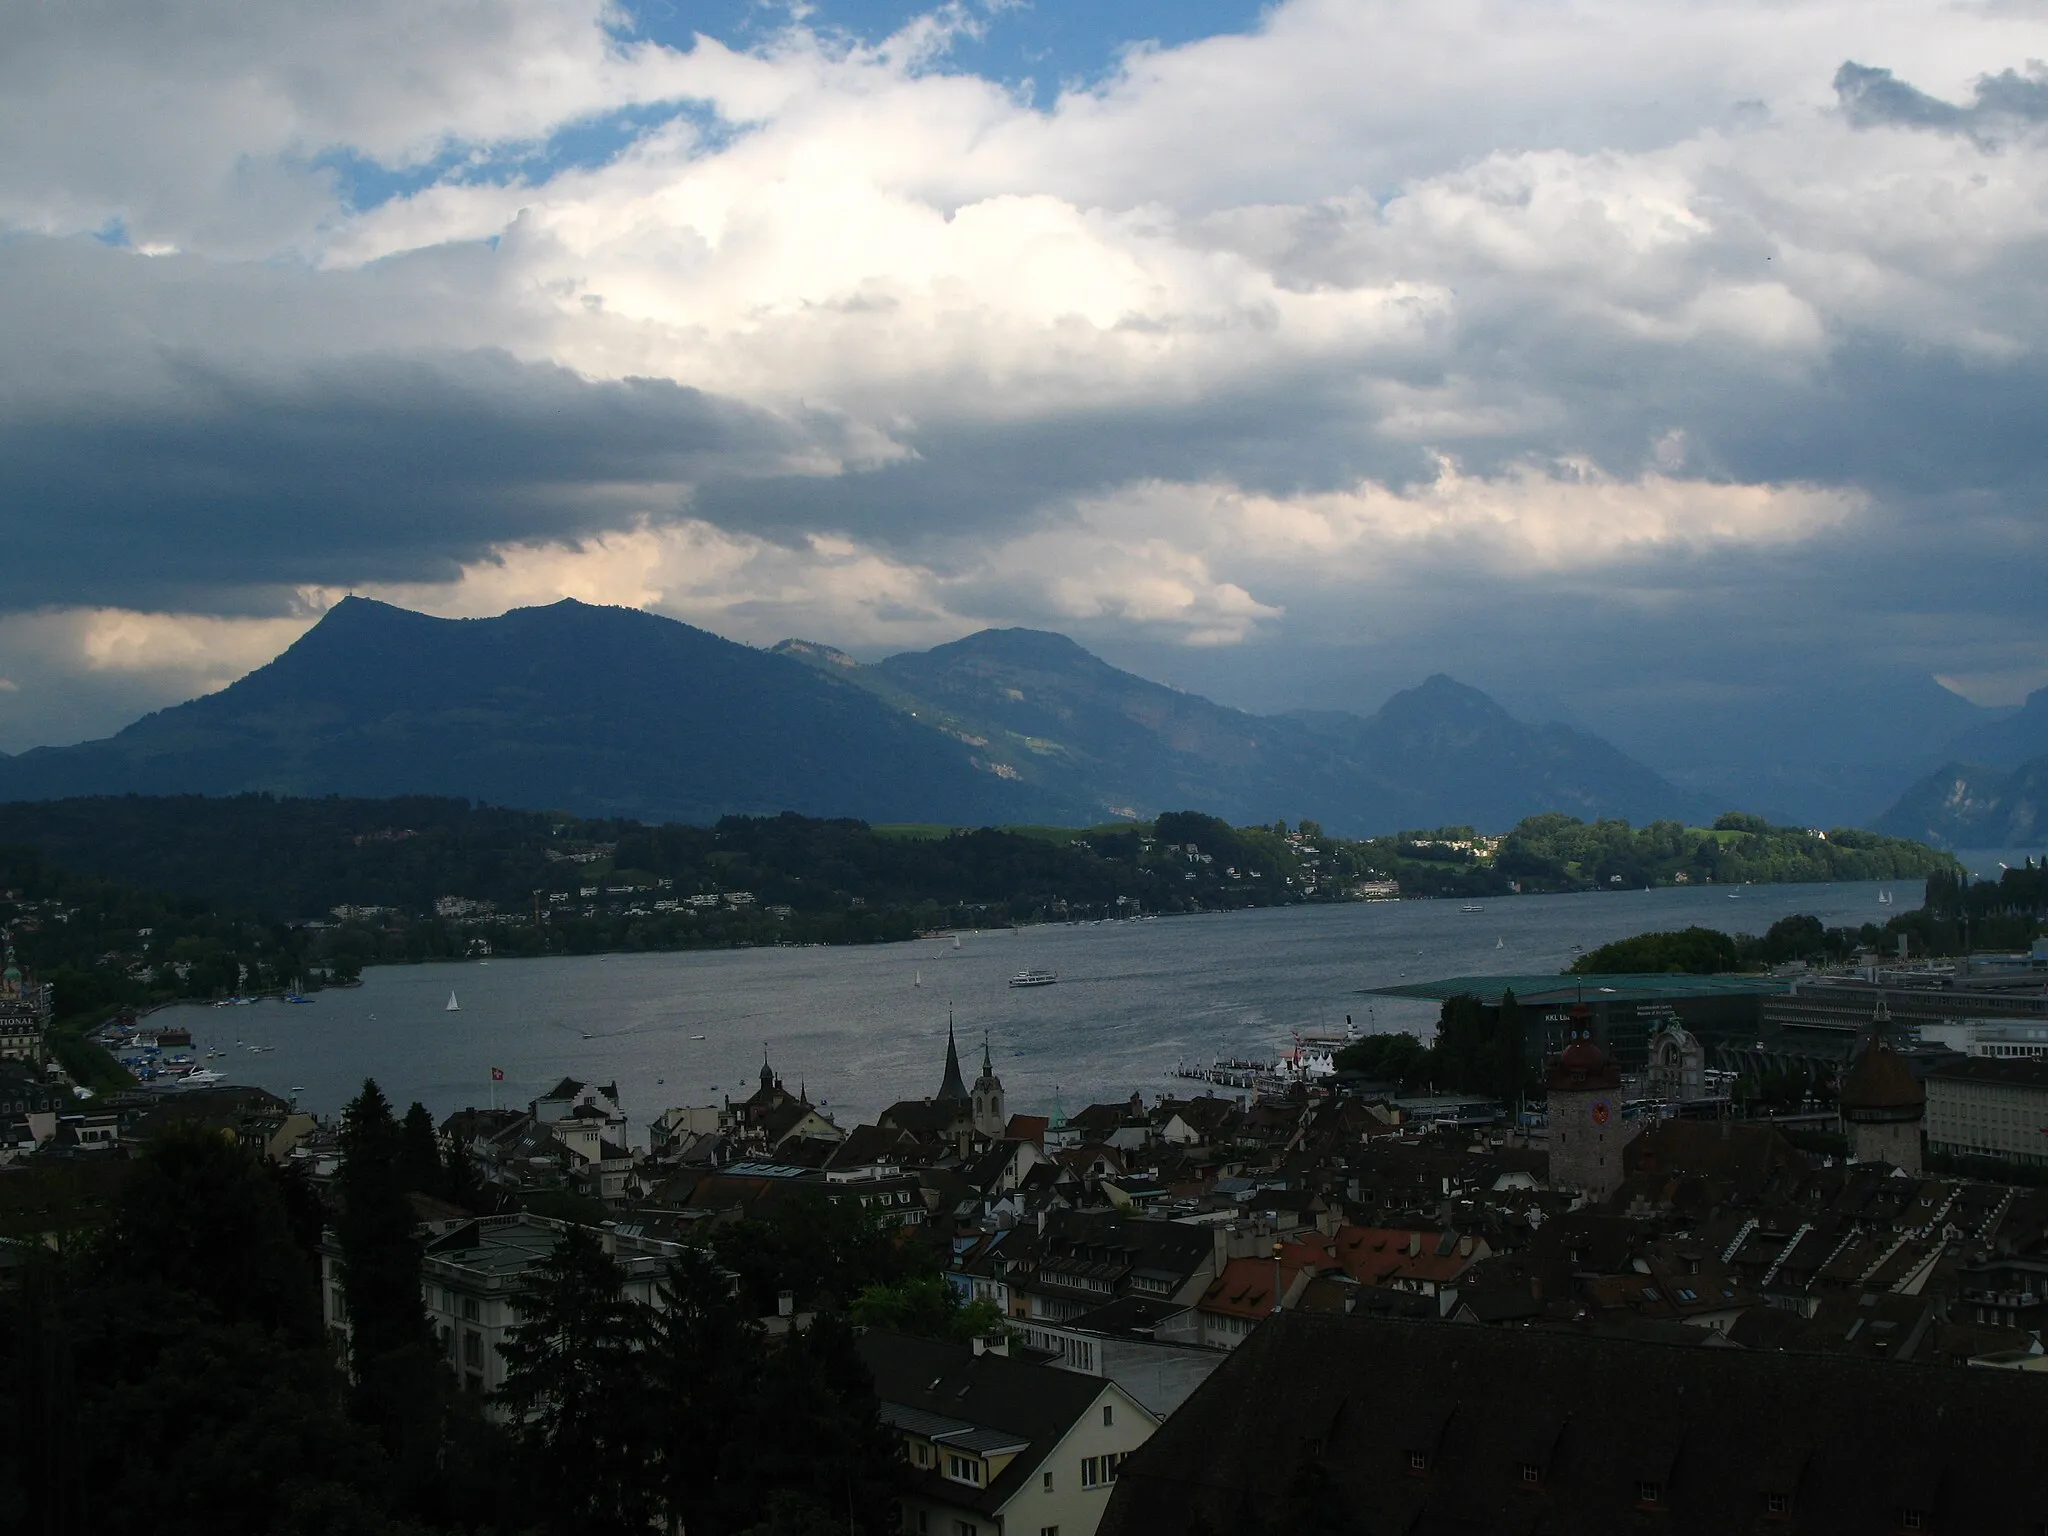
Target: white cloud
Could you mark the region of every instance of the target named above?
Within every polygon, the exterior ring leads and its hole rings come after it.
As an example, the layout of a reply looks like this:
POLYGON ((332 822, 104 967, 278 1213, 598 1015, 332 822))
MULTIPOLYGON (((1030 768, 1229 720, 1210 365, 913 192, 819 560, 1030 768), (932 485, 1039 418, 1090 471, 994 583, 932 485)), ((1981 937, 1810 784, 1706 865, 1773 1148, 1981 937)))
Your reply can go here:
MULTIPOLYGON (((933 641, 988 620, 1214 645, 1312 622, 1334 591, 1461 575, 1498 593, 1530 578, 1620 571, 1650 587, 1704 560, 1907 526, 1912 504, 1855 453, 1920 428, 1907 408, 1860 398, 1836 371, 1857 347, 1883 346, 1904 373, 2038 366, 2048 351, 2038 252, 2048 232, 2048 151, 2022 133, 1991 151, 1965 137, 1850 124, 1830 85, 1845 58, 1896 67, 1920 89, 1962 100, 1978 76, 2048 53, 2048 21, 2037 8, 1945 7, 1922 0, 1716 0, 1676 7, 1608 0, 1287 0, 1248 34, 1134 53, 1119 72, 1042 110, 943 63, 948 14, 870 49, 791 29, 751 54, 707 38, 682 51, 635 39, 603 0, 437 0, 261 9, 186 0, 152 10, 0 0, 0 228, 60 235, 121 225, 132 252, 17 241, 0 301, 0 414, 16 425, 129 413, 139 435, 174 430, 197 376, 247 378, 255 400, 326 364, 494 349, 591 380, 666 379, 773 414, 789 427, 774 449, 641 472, 581 462, 542 485, 582 511, 536 533, 532 498, 506 494, 504 527, 451 526, 433 583, 399 560, 362 572, 364 588, 440 612, 487 612, 564 593, 658 608, 757 641, 792 631, 872 647, 933 641), (646 130, 608 165, 477 181, 473 163, 619 108, 685 100, 702 109, 646 130), (420 190, 357 212, 320 159, 333 154, 422 173, 420 190), (1901 411, 1827 435, 1831 411, 1901 411), (596 499, 612 531, 581 538, 596 499)), ((158 616, 132 632, 107 614, 145 601, 112 589, 91 617, 33 620, 73 676, 209 680, 284 631, 158 616), (90 657, 170 657, 155 671, 90 657)), ((1969 484, 2025 433, 1979 447, 1958 434, 1928 444, 1926 479, 1969 484)), ((140 485, 135 517, 161 517, 157 485, 140 485)), ((1974 511, 2026 530, 2027 506, 1974 511)))

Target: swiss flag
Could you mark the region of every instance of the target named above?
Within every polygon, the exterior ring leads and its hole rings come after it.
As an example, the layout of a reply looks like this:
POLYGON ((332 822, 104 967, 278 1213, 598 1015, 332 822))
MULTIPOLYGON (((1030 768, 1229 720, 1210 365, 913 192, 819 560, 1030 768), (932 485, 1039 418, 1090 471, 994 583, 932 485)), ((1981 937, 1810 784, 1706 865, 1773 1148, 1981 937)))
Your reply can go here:
POLYGON ((501 1082, 505 1080, 505 1075, 504 1070, 493 1066, 490 1070, 491 1074, 491 1080, 494 1082, 501 1082))

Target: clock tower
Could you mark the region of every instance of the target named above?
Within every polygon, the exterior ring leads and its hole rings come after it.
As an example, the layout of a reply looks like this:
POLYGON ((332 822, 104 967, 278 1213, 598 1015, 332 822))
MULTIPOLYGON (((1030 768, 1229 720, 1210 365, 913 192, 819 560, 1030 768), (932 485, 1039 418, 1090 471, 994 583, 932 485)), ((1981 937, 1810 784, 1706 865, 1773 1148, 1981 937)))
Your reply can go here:
POLYGON ((1591 1012, 1581 1003, 1572 1009, 1567 1045, 1547 1067, 1549 1181, 1554 1188, 1581 1190, 1591 1201, 1606 1201, 1619 1186, 1623 1177, 1622 1149, 1628 1137, 1622 1116, 1622 1081, 1619 1067, 1593 1039, 1591 1012))

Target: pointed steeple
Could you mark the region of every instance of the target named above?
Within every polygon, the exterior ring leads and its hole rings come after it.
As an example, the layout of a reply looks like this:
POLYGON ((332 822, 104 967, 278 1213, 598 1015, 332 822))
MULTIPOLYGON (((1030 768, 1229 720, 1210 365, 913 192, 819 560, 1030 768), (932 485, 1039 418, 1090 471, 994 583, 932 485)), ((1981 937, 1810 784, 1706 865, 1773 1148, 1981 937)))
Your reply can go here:
POLYGON ((944 1078, 937 1097, 938 1101, 965 1101, 969 1096, 959 1066, 952 1013, 949 1007, 948 1036, 944 1078))
POLYGON ((984 1055, 981 1072, 981 1076, 985 1079, 994 1076, 990 1051, 989 1037, 985 1031, 984 1042, 984 1055))

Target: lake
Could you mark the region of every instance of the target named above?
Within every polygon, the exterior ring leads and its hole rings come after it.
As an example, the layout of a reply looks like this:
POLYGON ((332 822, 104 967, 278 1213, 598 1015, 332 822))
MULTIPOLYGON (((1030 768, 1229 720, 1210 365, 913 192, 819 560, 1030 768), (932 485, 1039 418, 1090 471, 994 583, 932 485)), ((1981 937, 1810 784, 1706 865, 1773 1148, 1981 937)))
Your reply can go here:
MULTIPOLYGON (((1876 883, 1818 886, 1674 889, 1486 899, 1470 914, 1456 901, 1357 903, 973 933, 893 945, 546 958, 370 968, 361 987, 320 992, 309 1005, 184 1006, 154 1015, 156 1024, 183 1023, 229 1081, 260 1085, 332 1114, 373 1075, 399 1108, 418 1098, 438 1115, 468 1105, 522 1104, 565 1076, 616 1084, 636 1127, 673 1105, 702 1105, 752 1092, 763 1057, 848 1127, 895 1100, 937 1091, 951 1006, 967 1080, 974 1079, 985 1032, 1013 1111, 1046 1112, 1057 1088, 1065 1108, 1166 1088, 1177 1061, 1278 1054, 1293 1029, 1341 1029, 1348 1014, 1364 1029, 1431 1031, 1435 1005, 1362 996, 1363 988, 1456 975, 1561 971, 1573 948, 1694 923, 1756 933, 1786 914, 1811 913, 1830 926, 1883 919, 1876 883), (1058 985, 1013 990, 1006 979, 1028 967, 1057 971, 1058 985)), ((1901 906, 1918 904, 1918 886, 1894 887, 1901 906)))

